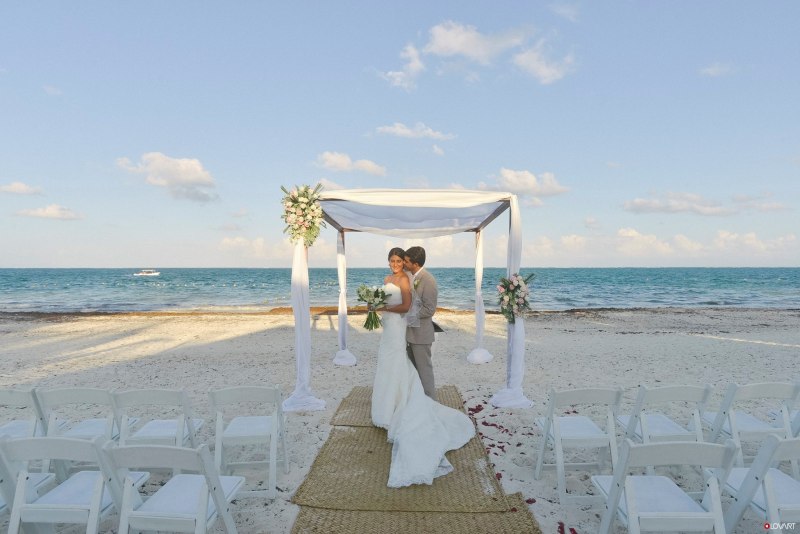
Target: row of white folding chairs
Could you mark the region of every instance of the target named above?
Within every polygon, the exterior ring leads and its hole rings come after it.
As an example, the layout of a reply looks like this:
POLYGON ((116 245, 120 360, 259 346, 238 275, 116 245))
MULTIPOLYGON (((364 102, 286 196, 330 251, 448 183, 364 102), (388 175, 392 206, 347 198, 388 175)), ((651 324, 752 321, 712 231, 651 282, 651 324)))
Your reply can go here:
MULTIPOLYGON (((0 434, 13 438, 41 436, 56 436, 83 439, 103 438, 116 441, 122 446, 136 444, 153 444, 197 447, 197 433, 204 424, 204 419, 195 417, 186 390, 146 389, 116 391, 94 388, 60 388, 56 389, 0 389, 0 406, 13 407, 30 407, 31 418, 6 421, 0 424, 0 434), (102 417, 74 417, 91 405, 101 412, 91 413, 102 417), (153 408, 161 412, 156 417, 151 416, 153 408), (162 418, 165 411, 170 411, 171 418, 162 418)), ((216 467, 226 474, 238 468, 267 466, 268 471, 265 477, 267 484, 264 489, 243 491, 242 495, 264 495, 274 499, 277 489, 277 464, 281 463, 286 474, 289 466, 284 415, 282 409, 282 394, 278 388, 261 386, 239 386, 209 392, 212 410, 216 415, 214 455, 216 467), (265 460, 232 462, 226 449, 261 444, 270 448, 265 460), (230 416, 245 408, 248 412, 230 416)))
MULTIPOLYGON (((617 462, 617 426, 625 438, 641 443, 668 441, 717 441, 731 438, 736 446, 736 462, 738 466, 745 466, 741 440, 755 437, 761 440, 768 435, 775 434, 785 439, 794 435, 792 422, 790 418, 791 409, 800 392, 800 383, 761 383, 741 386, 734 384, 730 385, 718 411, 707 411, 707 405, 712 389, 711 385, 699 386, 685 385, 650 388, 644 385, 639 388, 631 414, 621 414, 622 388, 593 388, 563 391, 551 391, 546 417, 536 419, 536 423, 542 430, 535 475, 538 480, 543 469, 555 467, 560 503, 594 501, 595 497, 569 496, 566 489, 566 469, 601 469, 610 453, 611 467, 617 462), (768 421, 740 409, 738 403, 758 398, 778 401, 778 408, 771 413, 779 415, 768 421), (600 449, 599 462, 566 462, 564 448, 600 449), (598 424, 590 417, 578 414, 574 407, 579 405, 588 405, 602 412, 604 421, 598 424), (685 403, 684 421, 675 421, 675 415, 656 410, 672 403, 685 403), (548 444, 552 445, 556 461, 550 464, 543 462, 548 444), (703 423, 708 426, 710 439, 704 440, 703 423), (576 414, 561 415, 560 411, 566 408, 576 414)), ((792 462, 793 472, 797 477, 797 462, 792 462)), ((795 423, 800 418, 795 414, 795 423)))
POLYGON ((38 534, 54 532, 56 524, 84 524, 87 533, 97 533, 102 520, 117 511, 119 520, 118 532, 140 531, 205 532, 221 518, 226 532, 235 533, 236 529, 229 506, 244 484, 244 476, 220 476, 206 445, 195 448, 155 445, 118 446, 115 442, 98 437, 92 440, 58 437, 36 437, 11 439, 0 437, 0 493, 10 514, 7 532, 15 534, 21 530, 38 534), (61 477, 53 473, 30 473, 27 466, 34 461, 92 464, 97 467, 83 468, 61 477), (141 490, 151 473, 133 469, 172 469, 174 474, 151 495, 141 490))
POLYGON ((590 478, 606 505, 598 532, 608 534, 617 519, 632 533, 647 531, 679 531, 731 533, 736 529, 748 508, 754 511, 761 522, 773 530, 791 529, 800 519, 800 482, 777 467, 780 463, 800 460, 800 438, 782 439, 771 434, 764 440, 750 468, 734 467, 737 448, 732 439, 723 444, 682 441, 640 444, 626 438, 612 475, 595 475, 590 478), (680 486, 672 477, 654 473, 654 467, 695 466, 699 470, 680 473, 680 486), (687 487, 687 480, 696 478, 696 492, 687 487), (725 508, 721 502, 725 493, 732 498, 725 508))

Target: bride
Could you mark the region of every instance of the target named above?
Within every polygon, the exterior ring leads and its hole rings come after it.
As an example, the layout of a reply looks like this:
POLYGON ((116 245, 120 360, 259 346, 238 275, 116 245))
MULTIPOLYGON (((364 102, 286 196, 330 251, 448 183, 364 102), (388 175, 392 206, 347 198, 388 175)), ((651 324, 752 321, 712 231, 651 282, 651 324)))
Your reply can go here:
POLYGON ((450 473, 454 469, 445 456, 445 452, 460 448, 474 436, 475 430, 471 420, 462 412, 440 404, 425 395, 419 376, 406 352, 406 319, 404 314, 410 309, 412 301, 410 280, 403 269, 404 249, 392 248, 388 256, 391 273, 384 279, 384 289, 387 295, 387 303, 382 317, 383 331, 379 346, 377 366, 372 398, 372 421, 375 426, 387 429, 389 442, 393 444, 388 487, 401 487, 417 484, 432 484, 434 478, 450 473))

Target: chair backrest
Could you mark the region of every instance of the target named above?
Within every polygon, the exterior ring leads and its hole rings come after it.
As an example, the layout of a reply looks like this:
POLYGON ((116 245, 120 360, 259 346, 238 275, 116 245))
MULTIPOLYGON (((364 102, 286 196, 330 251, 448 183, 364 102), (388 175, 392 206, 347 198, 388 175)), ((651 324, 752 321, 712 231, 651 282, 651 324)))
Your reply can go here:
MULTIPOLYGON (((194 425, 194 415, 188 395, 185 390, 167 389, 136 389, 119 392, 114 392, 113 397, 121 418, 120 442, 124 443, 131 430, 128 420, 131 411, 153 406, 168 407, 173 411, 179 423, 176 427, 176 431, 183 435, 185 425, 188 429, 189 435, 193 440, 197 430, 194 425)), ((175 444, 181 444, 180 440, 175 444)))
POLYGON ((47 459, 52 460, 61 460, 75 462, 81 462, 98 463, 98 453, 105 440, 99 437, 93 440, 87 440, 59 437, 33 437, 2 441, 2 452, 7 461, 25 463, 35 460, 47 459))
POLYGON ((226 407, 236 407, 237 411, 249 406, 252 413, 264 414, 264 406, 272 406, 270 415, 283 419, 282 400, 282 392, 278 387, 264 386, 239 386, 210 391, 209 396, 213 412, 216 416, 217 422, 217 433, 221 432, 226 407))
POLYGON ((220 407, 231 404, 250 403, 261 403, 276 404, 280 407, 282 400, 282 394, 280 389, 276 387, 264 386, 239 386, 210 391, 209 394, 211 400, 212 406, 215 411, 220 407))
POLYGON ((684 403, 691 405, 691 413, 690 417, 693 421, 693 426, 698 433, 700 438, 702 437, 700 414, 707 402, 713 389, 709 383, 703 386, 682 385, 663 386, 652 388, 642 384, 639 388, 634 408, 626 430, 626 437, 630 438, 634 436, 639 425, 642 413, 656 406, 662 406, 667 404, 684 403))
POLYGON ((671 442, 636 444, 627 438, 623 444, 619 462, 615 468, 611 487, 606 506, 606 510, 601 523, 600 532, 609 532, 612 523, 625 487, 625 480, 631 470, 662 466, 699 466, 709 469, 710 476, 715 479, 712 483, 707 483, 702 497, 704 504, 709 498, 719 501, 719 486, 725 483, 735 461, 736 447, 732 440, 727 440, 725 444, 720 444, 697 442, 671 442), (709 494, 716 491, 716 495, 709 494))
MULTIPOLYGON (((84 405, 97 405, 104 416, 119 427, 120 423, 120 417, 112 394, 109 390, 97 388, 87 388, 77 387, 75 388, 61 388, 41 390, 36 389, 36 395, 39 400, 44 415, 48 420, 48 431, 55 431, 54 420, 57 416, 56 412, 65 407, 84 405)), ((84 418, 87 414, 84 413, 74 419, 84 418)))
MULTIPOLYGON (((31 423, 30 433, 30 437, 36 435, 36 424, 42 431, 42 433, 46 433, 46 423, 44 415, 33 388, 26 389, 0 388, 0 407, 21 408, 27 408, 29 416, 28 418, 31 423)), ((4 421, 0 421, 0 426, 3 422, 4 421)), ((16 437, 24 437, 22 436, 13 436, 16 437)))

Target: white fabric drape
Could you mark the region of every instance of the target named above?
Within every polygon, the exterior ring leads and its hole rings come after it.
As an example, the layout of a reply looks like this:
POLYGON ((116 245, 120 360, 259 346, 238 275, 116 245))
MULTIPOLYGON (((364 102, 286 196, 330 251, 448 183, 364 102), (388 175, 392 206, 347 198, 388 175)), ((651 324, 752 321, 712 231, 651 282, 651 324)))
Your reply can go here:
POLYGON ((490 362, 494 357, 483 346, 483 340, 485 317, 485 311, 482 293, 483 261, 483 246, 482 231, 477 231, 476 237, 475 284, 476 282, 475 305, 476 337, 476 348, 471 351, 467 358, 470 363, 478 364, 490 362))
POLYGON ((340 288, 338 304, 338 336, 339 348, 333 360, 334 364, 345 366, 351 366, 357 364, 357 358, 347 349, 347 331, 348 327, 347 316, 347 303, 346 299, 347 289, 347 276, 345 246, 345 232, 341 230, 338 234, 337 245, 337 267, 339 287, 340 288))
POLYGON ((296 386, 294 391, 283 403, 283 411, 309 411, 325 409, 325 402, 313 395, 310 385, 310 369, 311 349, 309 285, 307 255, 307 249, 302 241, 295 242, 292 268, 291 285, 291 300, 295 322, 295 348, 297 372, 296 386))
MULTIPOLYGON (((496 407, 529 408, 533 403, 525 397, 522 388, 525 369, 525 341, 524 320, 516 320, 513 324, 509 323, 507 327, 507 366, 506 387, 495 394, 489 401, 496 407)), ((522 241, 521 234, 521 219, 516 196, 512 196, 510 204, 510 216, 507 270, 507 275, 520 272, 522 241)))

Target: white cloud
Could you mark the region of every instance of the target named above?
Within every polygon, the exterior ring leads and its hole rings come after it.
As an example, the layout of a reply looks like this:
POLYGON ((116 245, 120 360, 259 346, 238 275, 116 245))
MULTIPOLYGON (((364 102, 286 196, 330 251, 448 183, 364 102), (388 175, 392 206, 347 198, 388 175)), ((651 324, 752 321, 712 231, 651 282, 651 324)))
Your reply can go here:
POLYGON ((442 156, 445 154, 444 150, 440 147, 438 145, 434 144, 432 147, 432 150, 435 155, 442 156))
POLYGON ((715 62, 707 66, 700 69, 700 74, 704 76, 711 77, 719 77, 728 75, 733 74, 735 70, 732 64, 728 63, 715 62))
POLYGON ((576 252, 581 251, 587 247, 588 241, 586 237, 575 234, 571 234, 569 235, 565 235, 560 238, 561 246, 568 251, 572 252, 576 252))
POLYGON ((637 213, 692 213, 707 216, 715 216, 730 215, 736 211, 731 208, 722 206, 693 193, 669 192, 659 198, 638 198, 625 202, 623 209, 637 213))
POLYGON ((772 200, 773 195, 770 193, 765 193, 761 195, 734 195, 733 200, 739 209, 750 209, 762 212, 771 212, 784 211, 789 209, 789 207, 782 203, 772 200))
POLYGON ((661 240, 656 236, 651 234, 643 234, 632 228, 620 228, 617 233, 617 243, 616 250, 623 255, 637 257, 657 255, 658 256, 667 256, 673 254, 673 249, 669 242, 661 240))
MULTIPOLYGON (((235 237, 224 237, 220 243, 220 248, 224 251, 233 252, 242 257, 256 259, 263 259, 269 256, 271 247, 268 246, 264 238, 260 237, 252 240, 241 236, 235 237)), ((290 256, 285 254, 287 258, 290 256)))
POLYGON ((704 248, 703 244, 692 240, 686 236, 681 234, 677 234, 673 239, 673 241, 675 248, 681 251, 692 253, 701 252, 704 248))
POLYGON ((40 187, 33 187, 28 185, 22 182, 16 181, 9 184, 4 185, 0 185, 0 192, 13 194, 24 195, 35 195, 43 193, 40 187))
POLYGON ((526 33, 520 30, 513 30, 500 34, 490 35, 482 34, 473 26, 468 26, 452 21, 447 21, 430 29, 429 34, 430 38, 423 50, 427 53, 443 57, 462 56, 483 65, 489 65, 493 58, 507 50, 522 45, 527 37, 526 33))
POLYGON ((150 152, 142 155, 138 165, 133 165, 129 159, 124 157, 117 159, 117 165, 128 172, 146 175, 146 182, 152 185, 166 188, 171 196, 175 198, 204 202, 216 199, 217 195, 211 191, 215 186, 214 179, 198 159, 178 158, 173 158, 158 152, 150 152))
POLYGON ((390 71, 380 75, 393 86, 400 87, 408 91, 416 87, 416 80, 425 69, 425 65, 421 60, 419 52, 413 44, 408 44, 401 53, 400 57, 406 61, 401 71, 390 71))
POLYGON ((233 213, 232 212, 232 216, 236 218, 240 218, 245 217, 249 215, 249 212, 247 208, 240 208, 240 209, 233 213))
POLYGON ((50 95, 51 96, 60 96, 64 93, 59 88, 49 85, 45 85, 42 87, 46 94, 50 95))
POLYGON ((317 163, 321 167, 338 172, 353 171, 359 171, 378 176, 382 176, 386 174, 386 168, 375 163, 369 160, 357 160, 353 161, 350 156, 344 153, 326 151, 318 156, 317 163))
POLYGON ((65 207, 56 204, 52 204, 45 207, 18 211, 16 214, 22 216, 38 218, 65 220, 78 220, 83 218, 83 216, 65 207))
POLYGON ((564 4, 554 4, 550 6, 550 10, 557 15, 573 23, 578 22, 580 13, 579 9, 576 5, 564 4))
POLYGON ((537 197, 558 195, 567 192, 569 189, 559 184, 553 173, 548 172, 542 173, 539 178, 531 172, 526 170, 514 170, 506 168, 501 168, 498 180, 498 189, 508 191, 523 196, 530 196, 537 197))
POLYGON ((439 140, 447 140, 452 139, 456 136, 452 134, 446 134, 432 129, 421 122, 417 122, 412 128, 402 123, 396 122, 390 126, 381 126, 376 129, 376 132, 406 138, 427 138, 439 140))
POLYGON ((238 232, 242 230, 242 229, 238 224, 232 223, 228 223, 222 225, 217 229, 224 232, 238 232))
POLYGON ((601 226, 600 225, 596 218, 592 217, 586 217, 584 220, 584 227, 591 230, 597 229, 601 226))
POLYGON ((719 230, 713 242, 713 247, 721 251, 738 251, 747 250, 753 252, 780 252, 789 247, 795 245, 796 237, 793 233, 770 240, 765 241, 760 239, 755 232, 750 232, 741 234, 731 232, 724 230, 719 230))
POLYGON ((571 53, 567 55, 560 60, 555 61, 546 57, 546 43, 544 39, 540 39, 535 46, 513 56, 513 63, 522 70, 535 77, 541 84, 546 85, 558 81, 568 74, 573 69, 574 61, 574 57, 571 53))

